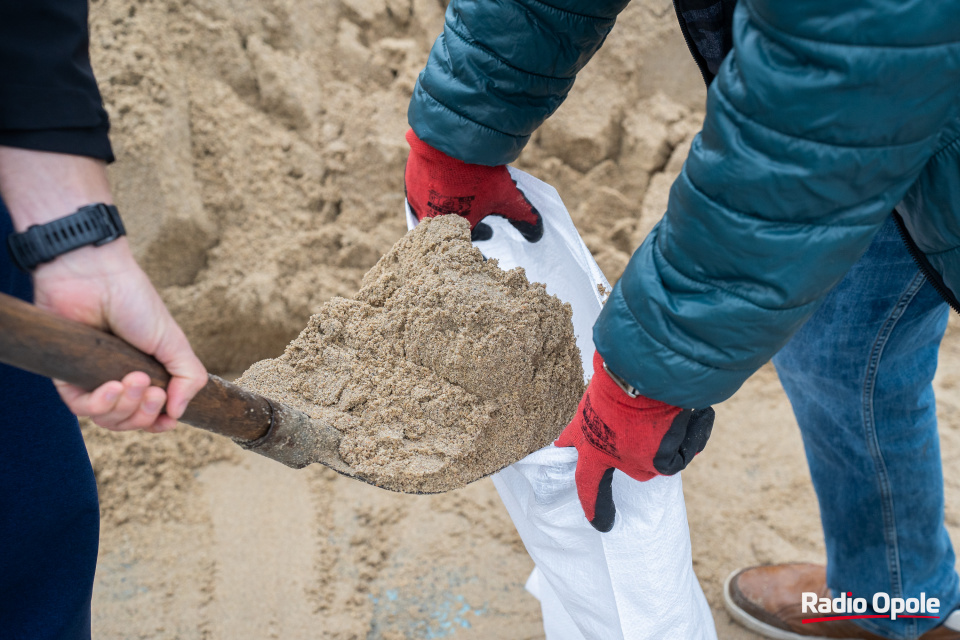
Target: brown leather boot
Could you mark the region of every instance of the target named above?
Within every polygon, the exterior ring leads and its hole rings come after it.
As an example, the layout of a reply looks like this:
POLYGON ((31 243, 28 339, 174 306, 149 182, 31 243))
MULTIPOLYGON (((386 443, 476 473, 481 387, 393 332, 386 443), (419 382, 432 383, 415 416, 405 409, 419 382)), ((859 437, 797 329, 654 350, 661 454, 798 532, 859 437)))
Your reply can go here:
MULTIPOLYGON (((883 637, 867 631, 850 621, 844 620, 803 624, 802 619, 823 616, 802 612, 801 596, 802 592, 815 592, 819 597, 831 597, 826 581, 825 566, 809 564, 782 564, 748 568, 735 572, 728 577, 724 586, 724 602, 729 613, 738 623, 755 632, 775 640, 818 640, 836 639, 857 640, 887 640, 883 637)), ((944 624, 922 635, 919 640, 960 640, 960 628, 954 629, 960 617, 955 612, 944 624)))

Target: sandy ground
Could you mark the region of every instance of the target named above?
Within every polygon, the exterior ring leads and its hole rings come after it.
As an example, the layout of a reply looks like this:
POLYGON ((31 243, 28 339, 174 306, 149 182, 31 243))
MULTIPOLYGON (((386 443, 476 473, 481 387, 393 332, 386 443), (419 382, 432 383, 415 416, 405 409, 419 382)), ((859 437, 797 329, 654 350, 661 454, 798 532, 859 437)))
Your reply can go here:
MULTIPOLYGON (((205 363, 216 373, 234 374, 260 358, 276 357, 329 297, 354 293, 363 274, 402 234, 405 109, 416 76, 442 23, 443 2, 430 0, 93 0, 91 7, 93 60, 112 122, 117 156, 110 175, 136 251, 205 363)), ((489 479, 437 497, 392 494, 313 467, 296 472, 186 426, 163 436, 116 434, 83 425, 102 496, 101 552, 93 604, 95 638, 262 639, 542 638, 539 605, 522 587, 532 565, 489 479)), ((614 281, 632 252, 664 210, 667 192, 702 117, 703 88, 665 0, 634 0, 565 103, 524 152, 517 165, 557 187, 600 267, 614 281)), ((721 639, 756 638, 729 621, 720 604, 721 581, 735 567, 764 562, 823 559, 816 505, 795 423, 772 368, 761 369, 735 398, 718 408, 717 428, 707 449, 684 475, 696 570, 713 609, 721 639)), ((938 384, 945 468, 960 459, 960 333, 953 328, 945 342, 938 384)), ((960 478, 947 476, 947 524, 958 534, 960 478)))
MULTIPOLYGON (((443 638, 524 640, 542 638, 539 605, 522 587, 532 565, 489 479, 455 492, 434 496, 409 496, 382 491, 313 466, 296 472, 185 427, 162 438, 133 434, 112 434, 88 427, 90 449, 100 478, 111 471, 102 495, 105 503, 137 504, 144 508, 107 511, 102 525, 100 561, 94 599, 94 631, 97 638, 309 638, 364 639, 443 638), (184 450, 205 449, 201 457, 183 456, 184 450), (144 448, 157 449, 150 458, 141 454, 144 448)), ((718 425, 706 450, 683 475, 696 571, 713 610, 720 639, 758 639, 731 621, 721 606, 720 591, 724 577, 737 567, 768 562, 824 560, 816 505, 794 419, 771 366, 754 375, 737 396, 717 408, 718 425)), ((956 389, 960 379, 960 328, 954 324, 945 341, 937 381, 944 464, 949 471, 960 458, 960 422, 956 389)), ((955 541, 960 533, 960 478, 947 472, 947 522, 955 541)))

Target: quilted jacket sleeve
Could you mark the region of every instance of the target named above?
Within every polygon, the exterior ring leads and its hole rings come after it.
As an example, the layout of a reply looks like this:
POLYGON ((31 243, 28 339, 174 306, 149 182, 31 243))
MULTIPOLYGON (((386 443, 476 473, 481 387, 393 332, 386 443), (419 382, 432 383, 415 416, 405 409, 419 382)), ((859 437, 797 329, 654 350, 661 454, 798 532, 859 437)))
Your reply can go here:
POLYGON ((513 161, 539 125, 561 104, 574 82, 575 75, 598 50, 628 0, 453 0, 447 8, 444 30, 435 43, 415 88, 408 112, 409 123, 421 140, 460 160, 474 164, 497 165, 513 161))
POLYGON ((667 213, 634 256, 602 312, 594 332, 595 344, 611 368, 652 398, 687 407, 702 407, 724 400, 786 343, 861 254, 934 151, 941 130, 960 108, 960 1, 888 0, 741 0, 734 14, 734 47, 709 90, 706 122, 671 193, 667 213))

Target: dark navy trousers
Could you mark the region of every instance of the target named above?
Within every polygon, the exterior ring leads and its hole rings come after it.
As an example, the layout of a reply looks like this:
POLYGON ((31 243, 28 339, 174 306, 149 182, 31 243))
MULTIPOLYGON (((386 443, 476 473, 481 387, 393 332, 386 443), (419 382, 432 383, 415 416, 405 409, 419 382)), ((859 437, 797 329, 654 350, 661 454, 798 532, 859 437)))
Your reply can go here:
MULTIPOLYGON (((15 640, 77 640, 90 638, 90 605, 98 548, 99 512, 95 479, 76 418, 66 408, 48 379, 0 364, 0 638, 15 640)), ((0 205, 0 291, 29 301, 33 293, 30 278, 13 267, 6 252, 5 239, 12 229, 8 211, 0 205)))

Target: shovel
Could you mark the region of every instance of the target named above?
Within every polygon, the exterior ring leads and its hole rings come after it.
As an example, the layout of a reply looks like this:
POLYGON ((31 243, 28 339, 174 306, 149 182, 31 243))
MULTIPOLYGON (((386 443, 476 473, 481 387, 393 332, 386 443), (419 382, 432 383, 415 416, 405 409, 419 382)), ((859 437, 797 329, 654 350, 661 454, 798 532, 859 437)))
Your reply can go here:
MULTIPOLYGON (((150 376, 152 385, 165 388, 171 376, 159 362, 116 336, 47 312, 8 295, 0 294, 0 362, 40 375, 65 381, 90 391, 111 380, 119 380, 131 372, 142 371, 150 376)), ((318 462, 344 475, 356 477, 355 471, 340 459, 339 452, 340 432, 331 426, 316 423, 303 412, 240 387, 213 375, 208 375, 208 382, 191 401, 180 421, 216 434, 231 438, 239 445, 295 468, 318 462)))

